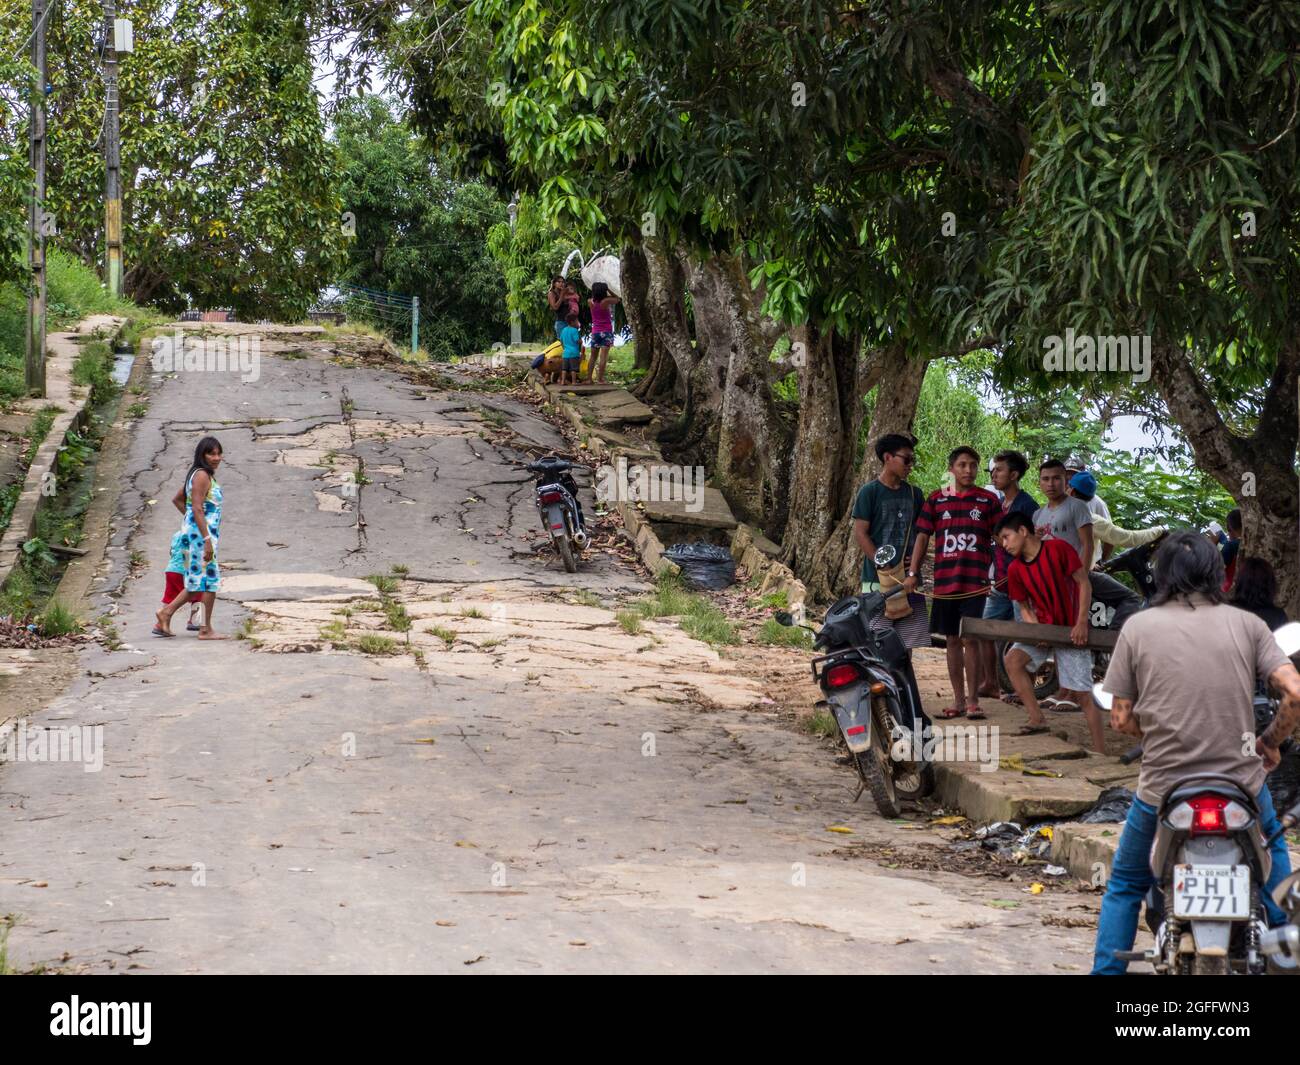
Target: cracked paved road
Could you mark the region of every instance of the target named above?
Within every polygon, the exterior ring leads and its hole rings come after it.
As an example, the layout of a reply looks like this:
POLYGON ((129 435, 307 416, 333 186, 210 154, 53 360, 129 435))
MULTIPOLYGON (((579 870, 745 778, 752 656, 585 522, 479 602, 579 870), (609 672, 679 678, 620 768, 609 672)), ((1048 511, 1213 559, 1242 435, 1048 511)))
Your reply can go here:
POLYGON ((225 373, 153 375, 150 408, 135 432, 111 547, 92 613, 114 608, 124 647, 82 651, 82 674, 34 723, 103 726, 103 771, 65 763, 0 764, 0 914, 14 915, 9 963, 91 972, 1048 972, 1086 968, 1092 933, 1042 922, 1060 904, 992 880, 884 867, 845 844, 911 846, 918 834, 853 801, 853 778, 813 741, 780 728, 753 680, 666 620, 626 634, 610 609, 644 585, 612 555, 596 555, 572 577, 527 540, 537 522, 519 448, 559 446, 555 430, 529 407, 495 395, 430 392, 379 368, 274 353, 268 341, 256 383, 225 373), (230 631, 250 619, 252 639, 214 644, 149 638, 175 515, 168 502, 204 432, 223 440, 225 507, 218 626, 230 631), (356 635, 389 633, 365 576, 406 567, 394 595, 412 621, 410 640, 390 656, 358 654, 356 635), (144 575, 128 575, 129 551, 148 557, 144 575), (826 833, 832 823, 853 827, 853 837, 826 833))

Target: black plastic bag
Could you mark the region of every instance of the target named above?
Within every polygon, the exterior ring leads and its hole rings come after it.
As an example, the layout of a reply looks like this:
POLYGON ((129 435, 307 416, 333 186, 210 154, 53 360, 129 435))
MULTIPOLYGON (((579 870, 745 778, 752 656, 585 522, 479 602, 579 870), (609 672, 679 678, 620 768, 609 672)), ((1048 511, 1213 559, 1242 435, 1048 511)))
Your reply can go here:
POLYGON ((1136 794, 1130 789, 1120 786, 1109 788, 1102 792, 1095 805, 1076 819, 1084 823, 1113 823, 1125 821, 1136 794))
POLYGON ((727 588, 735 583, 736 562, 727 548, 703 542, 674 544, 664 552, 664 557, 677 565, 681 569, 683 580, 690 586, 704 590, 719 590, 727 588))

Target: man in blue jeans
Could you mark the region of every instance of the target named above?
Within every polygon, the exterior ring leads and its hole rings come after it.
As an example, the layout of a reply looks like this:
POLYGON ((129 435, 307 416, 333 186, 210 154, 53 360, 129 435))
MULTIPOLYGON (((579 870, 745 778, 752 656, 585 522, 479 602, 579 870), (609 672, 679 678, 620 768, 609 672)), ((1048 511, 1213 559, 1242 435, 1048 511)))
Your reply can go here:
MULTIPOLYGON (((1222 591, 1223 563, 1218 551, 1204 536, 1190 531, 1171 532, 1155 555, 1156 592, 1149 607, 1132 617, 1122 630, 1103 685, 1114 696, 1110 727, 1142 739, 1144 750, 1138 788, 1121 837, 1102 904, 1092 973, 1123 974, 1128 966, 1114 954, 1133 949, 1141 903, 1153 880, 1148 861, 1162 799, 1180 782, 1195 775, 1220 774, 1233 778, 1246 792, 1257 796, 1262 830, 1267 837, 1280 827, 1264 777, 1279 762, 1278 746, 1300 721, 1300 675, 1259 618, 1226 604, 1222 591), (1266 679, 1283 695, 1279 711, 1270 728, 1254 742, 1253 698, 1257 678, 1266 679)), ((1280 839, 1272 848, 1272 870, 1263 890, 1266 897, 1292 871, 1286 846, 1280 839)), ((1280 923, 1283 916, 1271 900, 1265 903, 1270 923, 1280 923)))

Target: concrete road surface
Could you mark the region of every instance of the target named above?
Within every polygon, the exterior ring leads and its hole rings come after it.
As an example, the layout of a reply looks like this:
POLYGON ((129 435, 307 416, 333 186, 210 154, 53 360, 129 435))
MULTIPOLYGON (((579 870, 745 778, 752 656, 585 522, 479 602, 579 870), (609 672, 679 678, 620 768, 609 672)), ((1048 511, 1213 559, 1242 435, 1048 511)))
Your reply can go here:
POLYGON ((522 458, 563 441, 532 407, 492 394, 428 391, 383 368, 342 365, 302 338, 266 336, 257 381, 227 371, 152 374, 149 410, 134 433, 107 566, 90 614, 115 609, 123 647, 83 650, 80 679, 32 720, 37 726, 102 726, 102 770, 69 761, 0 764, 0 915, 10 914, 9 966, 100 972, 1080 972, 1089 964, 1092 932, 1043 922, 1084 895, 1031 896, 1019 885, 937 871, 886 868, 870 858, 871 847, 920 848, 918 826, 884 822, 818 742, 779 727, 756 681, 666 619, 629 633, 614 620, 619 604, 645 589, 636 572, 612 554, 596 554, 573 576, 529 540, 538 523, 522 458), (200 644, 177 615, 175 640, 150 638, 176 513, 169 504, 202 434, 216 434, 226 449, 218 627, 249 638, 200 644), (393 576, 383 602, 366 576, 393 576), (128 576, 129 552, 142 552, 148 569, 128 576))

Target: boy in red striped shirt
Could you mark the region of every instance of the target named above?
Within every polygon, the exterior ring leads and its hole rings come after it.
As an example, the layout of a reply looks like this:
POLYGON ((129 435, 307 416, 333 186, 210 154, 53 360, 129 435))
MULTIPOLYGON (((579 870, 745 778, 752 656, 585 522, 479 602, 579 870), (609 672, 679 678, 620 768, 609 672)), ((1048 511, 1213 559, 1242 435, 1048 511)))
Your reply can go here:
MULTIPOLYGON (((1044 540, 1035 533, 1033 524, 1026 515, 1013 512, 1000 519, 994 530, 999 543, 1013 559, 1008 570, 1007 595, 1020 606, 1022 623, 1069 626, 1073 647, 1054 648, 1058 680, 1065 697, 1073 696, 1085 714, 1095 751, 1105 754, 1105 740, 1100 713, 1091 700, 1092 656, 1087 646, 1091 585, 1079 555, 1069 543, 1061 539, 1044 540)), ((1023 735, 1047 731, 1047 722, 1035 698, 1031 677, 1054 651, 1050 646, 1015 642, 1005 656, 1007 672, 1030 717, 1023 735)))
POLYGON ((973 448, 964 446, 956 448, 948 457, 953 484, 930 494, 917 518, 915 543, 910 567, 904 585, 909 593, 915 588, 931 535, 935 541, 934 598, 930 615, 930 632, 945 636, 948 669, 954 695, 953 703, 938 713, 941 718, 983 719, 977 691, 978 638, 959 636, 962 617, 982 618, 989 585, 988 575, 992 559, 992 529, 1002 509, 998 496, 973 484, 980 467, 980 455, 973 448))

